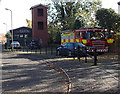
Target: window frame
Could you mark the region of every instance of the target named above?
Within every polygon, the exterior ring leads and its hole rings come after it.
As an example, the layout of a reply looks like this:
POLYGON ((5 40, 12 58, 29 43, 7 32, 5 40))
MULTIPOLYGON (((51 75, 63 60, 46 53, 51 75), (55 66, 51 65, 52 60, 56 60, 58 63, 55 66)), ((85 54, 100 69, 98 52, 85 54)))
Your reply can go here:
POLYGON ((44 12, 43 8, 39 8, 38 7, 37 12, 38 17, 43 16, 44 16, 44 14, 43 10, 44 12))
POLYGON ((42 21, 40 21, 36 24, 38 24, 38 30, 44 30, 44 22, 42 21))

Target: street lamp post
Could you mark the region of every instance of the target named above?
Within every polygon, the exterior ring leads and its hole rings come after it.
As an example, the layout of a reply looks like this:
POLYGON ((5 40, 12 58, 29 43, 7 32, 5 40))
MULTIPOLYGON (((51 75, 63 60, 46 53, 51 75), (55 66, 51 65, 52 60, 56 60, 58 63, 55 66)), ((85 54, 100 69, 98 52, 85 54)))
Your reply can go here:
MULTIPOLYGON (((11 27, 12 39, 12 43, 13 41, 13 23, 12 14, 12 10, 11 10, 7 8, 5 8, 5 10, 9 10, 11 13, 11 27)), ((12 47, 12 51, 14 49, 13 45, 11 45, 12 47)))

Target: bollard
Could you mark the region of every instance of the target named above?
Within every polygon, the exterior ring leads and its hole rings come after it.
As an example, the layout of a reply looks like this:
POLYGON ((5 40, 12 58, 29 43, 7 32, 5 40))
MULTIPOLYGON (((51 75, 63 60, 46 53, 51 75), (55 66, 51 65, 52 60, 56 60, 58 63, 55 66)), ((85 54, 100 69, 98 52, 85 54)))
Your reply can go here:
MULTIPOLYGON (((80 57, 78 55, 77 59, 79 60, 80 63, 80 57)), ((74 59, 75 61, 75 56, 74 59)))
POLYGON ((87 63, 87 56, 85 56, 85 63, 87 63))
POLYGON ((96 50, 98 49, 94 48, 94 65, 97 65, 97 54, 96 50))
POLYGON ((41 53, 41 46, 40 48, 40 55, 41 53))

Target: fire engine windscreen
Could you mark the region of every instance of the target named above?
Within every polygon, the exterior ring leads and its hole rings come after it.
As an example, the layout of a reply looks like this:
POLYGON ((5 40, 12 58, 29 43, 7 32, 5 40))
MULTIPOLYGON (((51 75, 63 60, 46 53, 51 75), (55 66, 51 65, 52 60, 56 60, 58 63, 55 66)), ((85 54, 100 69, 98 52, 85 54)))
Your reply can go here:
POLYGON ((104 39, 111 38, 113 36, 109 33, 111 32, 103 31, 86 31, 88 32, 83 32, 83 38, 86 39, 104 39))

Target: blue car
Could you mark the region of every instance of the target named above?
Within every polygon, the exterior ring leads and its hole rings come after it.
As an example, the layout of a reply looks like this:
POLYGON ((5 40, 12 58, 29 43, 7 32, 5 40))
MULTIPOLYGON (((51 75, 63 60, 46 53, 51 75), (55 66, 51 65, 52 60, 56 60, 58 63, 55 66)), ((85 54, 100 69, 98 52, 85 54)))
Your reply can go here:
POLYGON ((67 42, 69 43, 65 43, 61 45, 61 46, 57 48, 56 54, 60 56, 64 56, 73 57, 79 57, 77 56, 81 57, 85 57, 88 56, 87 52, 87 48, 84 44, 80 43, 67 42))

